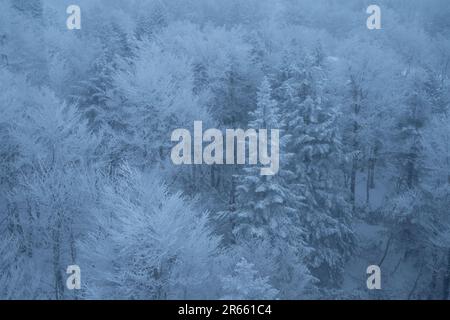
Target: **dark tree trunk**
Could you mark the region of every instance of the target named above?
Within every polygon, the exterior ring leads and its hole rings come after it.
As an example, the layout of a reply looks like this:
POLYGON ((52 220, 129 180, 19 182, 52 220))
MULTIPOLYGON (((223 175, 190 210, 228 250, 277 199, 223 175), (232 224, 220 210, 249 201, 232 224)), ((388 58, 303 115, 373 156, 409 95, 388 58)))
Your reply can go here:
POLYGON ((235 211, 236 207, 236 193, 235 189, 236 189, 235 177, 236 176, 232 175, 231 179, 231 183, 230 200, 229 205, 230 211, 235 211))
POLYGON ((428 300, 432 300, 435 296, 436 288, 437 284, 438 272, 438 267, 437 269, 438 263, 438 259, 436 253, 433 253, 432 256, 432 276, 430 286, 430 291, 428 295, 428 300))
POLYGON ((211 165, 211 170, 210 168, 211 176, 210 174, 211 179, 210 183, 212 188, 213 187, 215 186, 215 169, 214 165, 211 165))
POLYGON ((64 295, 64 289, 63 278, 61 272, 61 265, 60 261, 61 255, 61 231, 62 225, 60 213, 57 218, 58 219, 57 223, 53 232, 53 263, 55 286, 55 299, 58 300, 62 299, 64 295))
POLYGON ((370 161, 369 159, 369 164, 367 169, 367 173, 366 190, 366 205, 369 206, 370 202, 370 190, 371 172, 370 161))
POLYGON ((370 160, 370 164, 369 162, 370 168, 370 182, 369 180, 370 185, 370 189, 374 189, 375 187, 375 181, 374 177, 375 173, 375 168, 376 160, 377 159, 373 158, 371 159, 370 160))
POLYGON ((447 250, 447 263, 445 272, 444 276, 443 285, 442 299, 445 300, 447 300, 449 295, 450 281, 450 248, 448 249, 447 250))
POLYGON ((352 207, 352 211, 354 212, 356 207, 356 194, 355 196, 356 190, 356 184, 357 164, 357 160, 355 159, 353 159, 352 166, 350 182, 351 200, 352 207))

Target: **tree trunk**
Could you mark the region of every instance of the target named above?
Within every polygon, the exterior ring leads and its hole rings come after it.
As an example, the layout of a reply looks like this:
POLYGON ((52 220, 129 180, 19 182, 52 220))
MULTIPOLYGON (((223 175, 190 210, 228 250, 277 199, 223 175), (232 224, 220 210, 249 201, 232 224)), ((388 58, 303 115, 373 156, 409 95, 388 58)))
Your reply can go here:
POLYGON ((413 286, 408 295, 407 300, 411 300, 416 289, 421 276, 423 271, 424 266, 424 262, 421 266, 416 278, 414 282, 413 286))
POLYGON ((210 170, 211 174, 210 175, 211 179, 210 183, 211 187, 215 187, 215 166, 213 165, 212 164, 210 170))
POLYGON ((371 174, 370 159, 369 162, 367 169, 367 173, 366 190, 366 203, 367 207, 369 206, 370 202, 370 188, 371 174))
POLYGON ((230 192, 229 209, 232 213, 233 212, 236 210, 236 178, 234 174, 235 171, 233 167, 233 169, 231 177, 231 188, 230 192))
POLYGON ((435 296, 436 288, 437 284, 438 272, 438 267, 437 269, 438 261, 437 255, 438 254, 434 253, 432 255, 432 268, 433 268, 431 281, 430 286, 430 291, 428 295, 428 300, 432 300, 435 296))
POLYGON ((352 163, 351 178, 350 185, 351 197, 352 211, 355 212, 356 204, 356 194, 355 196, 356 191, 356 187, 357 161, 356 159, 353 159, 352 163))
POLYGON ((409 159, 407 165, 407 185, 409 189, 412 189, 414 187, 415 183, 415 162, 413 159, 409 159))
POLYGON ((192 171, 191 170, 192 174, 191 182, 192 190, 195 190, 196 188, 196 177, 197 179, 196 165, 191 165, 192 171))
MULTIPOLYGON (((359 125, 356 119, 360 111, 361 107, 361 102, 362 94, 361 90, 352 77, 353 112, 355 119, 352 125, 353 126, 352 131, 352 142, 353 152, 357 152, 358 148, 358 141, 357 136, 359 128, 359 125)), ((357 158, 356 154, 353 155, 350 182, 351 201, 352 205, 352 211, 355 212, 356 206, 356 186, 357 164, 357 158)))
POLYGON ((220 191, 221 187, 220 189, 221 183, 221 178, 222 174, 223 174, 220 165, 217 169, 217 177, 216 181, 215 186, 218 191, 220 191))
MULTIPOLYGON (((75 238, 72 230, 70 233, 70 253, 71 257, 72 265, 77 265, 76 251, 76 247, 75 238)), ((74 300, 78 300, 78 290, 74 290, 73 292, 73 296, 74 300)))
POLYGON ((376 160, 375 158, 371 158, 370 161, 370 182, 369 180, 370 185, 370 189, 374 189, 375 187, 375 181, 374 177, 375 173, 375 168, 376 160))
POLYGON ((379 263, 378 264, 379 267, 381 267, 385 259, 386 258, 389 251, 389 250, 393 236, 393 234, 390 234, 390 235, 387 241, 383 256, 382 257, 379 263))
POLYGON ((61 243, 61 239, 60 234, 62 225, 60 215, 56 218, 58 219, 55 230, 53 232, 53 264, 55 283, 55 299, 58 300, 62 299, 64 291, 63 278, 61 272, 60 258, 61 252, 60 247, 61 243))
POLYGON ((443 285, 442 299, 445 300, 447 300, 449 295, 450 281, 450 248, 448 249, 447 250, 447 264, 444 276, 443 285))

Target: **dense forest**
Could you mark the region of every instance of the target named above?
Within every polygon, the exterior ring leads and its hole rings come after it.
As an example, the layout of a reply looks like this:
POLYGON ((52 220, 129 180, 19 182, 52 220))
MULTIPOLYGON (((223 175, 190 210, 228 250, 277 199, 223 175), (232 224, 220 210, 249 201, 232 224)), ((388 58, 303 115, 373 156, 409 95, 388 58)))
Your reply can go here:
POLYGON ((0 299, 448 299, 450 295, 450 0, 225 0, 0 0, 0 299), (261 176, 256 165, 174 165, 170 159, 172 130, 191 127, 197 119, 210 128, 275 128, 280 130, 280 171, 274 176, 261 176), (368 290, 366 268, 372 264, 381 267, 382 290, 368 290), (373 3, 381 7, 381 30, 368 30, 366 8, 373 3), (68 30, 66 8, 73 3, 81 8, 81 30, 68 30), (66 285, 68 265, 81 267, 81 290, 69 290, 66 285))

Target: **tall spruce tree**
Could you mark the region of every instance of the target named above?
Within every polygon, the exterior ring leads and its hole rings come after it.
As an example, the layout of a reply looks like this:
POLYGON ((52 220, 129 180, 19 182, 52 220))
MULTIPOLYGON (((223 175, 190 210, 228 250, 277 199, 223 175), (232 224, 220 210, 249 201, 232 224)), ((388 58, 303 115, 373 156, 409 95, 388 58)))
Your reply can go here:
POLYGON ((313 249, 308 256, 308 266, 315 276, 321 279, 322 285, 337 285, 342 278, 343 268, 347 253, 352 249, 352 233, 349 222, 350 214, 344 193, 340 186, 341 177, 338 173, 338 165, 343 159, 339 134, 336 124, 337 112, 327 99, 324 89, 326 79, 324 70, 319 66, 312 66, 307 59, 303 66, 291 66, 289 76, 281 85, 278 91, 282 98, 282 107, 286 133, 290 138, 286 148, 289 159, 287 169, 290 173, 290 178, 287 182, 288 189, 297 196, 294 206, 300 224, 305 229, 306 235, 305 242, 313 249))

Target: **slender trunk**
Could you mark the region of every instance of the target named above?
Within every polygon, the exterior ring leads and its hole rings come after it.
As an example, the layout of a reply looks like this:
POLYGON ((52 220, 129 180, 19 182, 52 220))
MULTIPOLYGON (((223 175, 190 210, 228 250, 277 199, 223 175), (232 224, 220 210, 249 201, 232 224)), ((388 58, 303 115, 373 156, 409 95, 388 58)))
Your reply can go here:
POLYGON ((414 159, 410 159, 407 164, 407 185, 409 189, 413 188, 415 184, 415 161, 414 159))
POLYGON ((369 164, 367 168, 367 173, 366 190, 366 203, 367 207, 369 206, 370 202, 370 184, 371 174, 370 161, 369 159, 369 164))
POLYGON ((196 165, 193 165, 191 166, 192 170, 192 190, 195 190, 196 184, 196 175, 197 177, 196 169, 196 165))
POLYGON ((445 300, 447 300, 449 295, 450 281, 450 248, 448 249, 447 250, 447 264, 444 276, 443 285, 442 299, 445 300))
POLYGON ((428 300, 429 300, 433 299, 436 291, 437 282, 438 274, 438 269, 437 267, 438 263, 437 259, 438 260, 436 253, 433 253, 432 255, 432 259, 433 263, 432 264, 432 268, 433 268, 431 281, 430 286, 430 291, 428 295, 428 300))
POLYGON ((422 264, 419 271, 414 283, 414 284, 411 290, 408 295, 407 300, 410 300, 412 297, 417 287, 418 283, 423 271, 424 265, 425 264, 422 264))
POLYGON ((64 289, 63 282, 63 278, 61 272, 60 258, 61 252, 60 248, 61 240, 60 238, 61 234, 61 228, 62 226, 60 213, 57 218, 58 219, 55 230, 53 232, 53 264, 55 283, 55 300, 59 300, 63 298, 63 293, 64 289))
MULTIPOLYGON (((76 256, 76 247, 75 238, 72 230, 70 233, 70 249, 71 261, 73 265, 77 265, 76 256)), ((77 294, 78 290, 74 290, 73 292, 73 296, 74 300, 78 300, 78 296, 77 294)))
POLYGON ((230 206, 230 211, 235 211, 236 207, 236 194, 235 190, 236 188, 235 177, 236 176, 232 175, 231 180, 231 184, 230 199, 229 208, 230 206))
MULTIPOLYGON (((359 128, 359 125, 356 119, 359 113, 361 106, 360 106, 362 94, 357 84, 356 84, 352 78, 353 88, 353 111, 355 119, 353 122, 352 135, 353 133, 352 142, 353 152, 357 152, 358 148, 358 141, 357 136, 359 128)), ((352 162, 350 186, 351 197, 352 211, 355 212, 356 206, 356 186, 357 164, 357 158, 356 153, 353 157, 352 162)))
POLYGON ((370 185, 370 189, 374 189, 375 187, 375 181, 374 177, 375 173, 375 168, 376 160, 377 159, 374 158, 370 159, 370 182, 369 180, 370 185))
POLYGON ((386 245, 383 256, 380 261, 378 265, 380 267, 381 267, 385 259, 386 258, 389 251, 389 250, 393 236, 392 233, 389 237, 387 242, 386 245))
POLYGON ((220 166, 219 166, 217 174, 217 177, 215 186, 218 191, 220 191, 221 187, 220 189, 221 181, 221 175, 223 174, 220 166))
MULTIPOLYGON (((450 282, 450 248, 448 248, 447 251, 447 264, 444 276, 443 285, 443 290, 442 299, 447 300, 449 296, 450 282)), ((447 169, 450 170, 450 144, 447 144, 446 147, 446 151, 447 155, 446 160, 447 169)), ((449 186, 450 188, 450 172, 448 172, 447 177, 448 188, 449 186)), ((446 117, 448 120, 448 117, 446 113, 446 117)), ((447 135, 447 141, 449 141, 447 135)))
POLYGON ((211 176, 211 182, 210 180, 211 187, 214 187, 215 185, 215 166, 213 165, 211 165, 210 171, 211 173, 210 178, 211 176))
POLYGON ((12 225, 17 233, 17 234, 22 240, 23 241, 21 245, 25 248, 26 248, 27 244, 26 243, 26 239, 22 225, 20 217, 18 208, 15 204, 11 205, 8 204, 8 211, 14 216, 12 225))
POLYGON ((357 164, 357 160, 353 158, 351 174, 350 185, 351 197, 352 211, 355 212, 356 204, 356 195, 355 197, 356 189, 356 184, 357 164))
POLYGON ((373 154, 371 154, 369 160, 368 158, 367 171, 366 191, 366 204, 369 205, 370 203, 370 190, 375 188, 374 176, 375 164, 375 159, 373 154))

